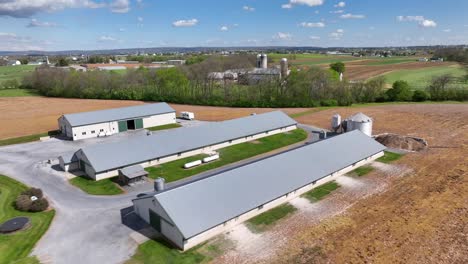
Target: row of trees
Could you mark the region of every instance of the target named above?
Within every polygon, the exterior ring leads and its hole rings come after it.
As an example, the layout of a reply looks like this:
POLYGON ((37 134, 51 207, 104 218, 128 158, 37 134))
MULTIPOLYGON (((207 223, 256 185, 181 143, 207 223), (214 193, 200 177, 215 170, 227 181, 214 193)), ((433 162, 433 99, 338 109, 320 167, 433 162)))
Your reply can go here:
POLYGON ((433 81, 427 91, 413 92, 405 82, 397 82, 392 89, 385 90, 385 78, 376 78, 367 82, 351 83, 344 81, 340 82, 338 72, 344 72, 344 65, 333 65, 332 70, 313 68, 301 71, 293 69, 286 79, 262 82, 257 85, 247 86, 228 81, 224 82, 215 81, 208 78, 208 73, 213 72, 239 68, 249 68, 255 66, 255 57, 246 55, 224 57, 210 57, 199 63, 174 68, 156 69, 141 68, 128 71, 124 74, 115 72, 101 71, 78 72, 46 67, 39 68, 24 80, 27 87, 36 89, 45 96, 108 99, 123 99, 172 102, 178 103, 229 106, 252 107, 305 107, 343 105, 358 103, 392 101, 459 100, 468 100, 467 89, 455 89, 444 79, 438 78, 433 81))

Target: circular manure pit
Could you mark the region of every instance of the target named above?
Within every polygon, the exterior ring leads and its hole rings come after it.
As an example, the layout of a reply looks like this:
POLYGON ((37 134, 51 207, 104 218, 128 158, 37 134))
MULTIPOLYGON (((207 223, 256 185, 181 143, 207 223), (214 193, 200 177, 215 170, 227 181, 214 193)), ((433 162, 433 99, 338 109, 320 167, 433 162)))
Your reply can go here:
POLYGON ((10 219, 0 225, 0 233, 10 233, 27 228, 30 224, 30 219, 27 217, 16 217, 11 219, 10 219))

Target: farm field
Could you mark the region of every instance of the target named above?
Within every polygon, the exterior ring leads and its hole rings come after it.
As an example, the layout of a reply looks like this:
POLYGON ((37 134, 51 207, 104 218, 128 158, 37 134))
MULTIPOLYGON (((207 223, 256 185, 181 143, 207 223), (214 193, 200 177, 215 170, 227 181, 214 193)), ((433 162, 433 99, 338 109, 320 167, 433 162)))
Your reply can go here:
POLYGON ((39 96, 38 92, 36 90, 28 89, 0 89, 0 97, 15 97, 34 96, 39 96))
POLYGON ((20 82, 22 78, 28 73, 32 72, 38 66, 32 65, 19 65, 15 66, 1 66, 0 69, 0 83, 4 81, 9 80, 15 79, 20 82))
MULTIPOLYGON (((0 129, 0 139, 3 139, 38 134, 57 129, 57 120, 62 114, 107 109, 142 104, 145 102, 139 101, 107 100, 89 100, 37 97, 13 97, 9 98, 0 98, 0 110, 3 114, 0 117, 3 127, 8 127, 8 129, 0 129)), ((262 108, 233 108, 211 107, 170 104, 176 111, 188 111, 195 112, 197 119, 209 121, 217 121, 236 118, 248 115, 252 113, 261 113, 271 111, 274 109, 262 108)), ((303 112, 305 108, 288 108, 283 110, 289 114, 303 112)))

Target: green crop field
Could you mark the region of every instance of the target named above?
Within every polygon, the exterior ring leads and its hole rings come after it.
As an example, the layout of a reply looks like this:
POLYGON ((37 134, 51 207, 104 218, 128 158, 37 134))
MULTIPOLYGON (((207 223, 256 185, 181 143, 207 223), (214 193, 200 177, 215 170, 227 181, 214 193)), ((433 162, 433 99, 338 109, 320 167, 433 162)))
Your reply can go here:
POLYGON ((10 80, 15 79, 19 82, 21 82, 22 78, 28 73, 32 72, 38 66, 34 65, 19 65, 15 66, 1 66, 0 69, 0 83, 6 80, 10 80))
POLYGON ((17 216, 24 216, 30 218, 31 224, 29 228, 9 234, 0 234, 0 263, 39 263, 35 257, 28 257, 28 256, 36 243, 47 230, 55 214, 55 210, 34 213, 28 212, 22 212, 15 209, 13 205, 16 198, 19 194, 27 189, 27 187, 21 183, 0 174, 0 223, 17 216))
MULTIPOLYGON (((392 84, 394 82, 398 80, 404 80, 408 82, 413 89, 425 89, 431 82, 432 78, 448 74, 452 75, 454 77, 460 77, 464 76, 465 72, 461 67, 453 66, 442 66, 438 67, 434 67, 421 69, 408 70, 404 70, 394 71, 383 75, 386 79, 386 83, 392 84)), ((468 82, 461 82, 456 84, 454 84, 464 88, 468 88, 468 82)))

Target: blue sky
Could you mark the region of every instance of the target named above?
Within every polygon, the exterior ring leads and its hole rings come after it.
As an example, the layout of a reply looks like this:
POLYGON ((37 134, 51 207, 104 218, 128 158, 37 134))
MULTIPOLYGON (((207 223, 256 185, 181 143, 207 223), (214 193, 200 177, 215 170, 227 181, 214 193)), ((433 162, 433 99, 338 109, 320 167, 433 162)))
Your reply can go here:
POLYGON ((205 0, 191 1, 169 0, 0 0, 0 50, 59 50, 125 48, 175 46, 181 47, 204 46, 326 46, 397 46, 451 44, 468 44, 468 0, 462 0, 317 0, 227 0, 223 1, 205 0))

